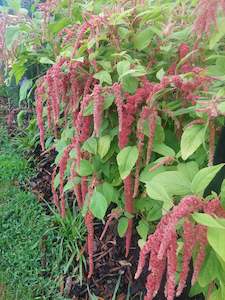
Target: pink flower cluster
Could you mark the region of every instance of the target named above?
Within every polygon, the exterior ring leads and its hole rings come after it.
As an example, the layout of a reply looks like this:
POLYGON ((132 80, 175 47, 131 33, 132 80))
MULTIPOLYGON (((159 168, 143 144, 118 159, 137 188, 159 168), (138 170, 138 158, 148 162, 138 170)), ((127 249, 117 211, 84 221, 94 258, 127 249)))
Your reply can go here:
POLYGON ((205 249, 207 245, 207 229, 205 226, 198 224, 196 225, 190 221, 191 214, 195 212, 202 211, 209 214, 224 215, 225 211, 221 206, 219 199, 215 199, 209 202, 207 202, 195 196, 187 196, 182 199, 178 205, 174 207, 172 211, 163 216, 154 233, 149 236, 147 241, 141 250, 137 270, 135 277, 137 279, 141 274, 145 264, 147 256, 149 256, 149 273, 146 284, 147 292, 145 299, 148 300, 152 300, 157 293, 159 289, 164 270, 167 269, 167 282, 165 290, 165 295, 168 300, 173 300, 176 294, 179 297, 184 289, 189 269, 189 265, 194 247, 198 246, 198 252, 194 264, 194 272, 192 278, 192 283, 193 285, 196 281, 205 257, 205 249), (183 236, 184 240, 182 269, 178 286, 176 291, 175 274, 177 270, 177 238, 176 226, 181 219, 184 219, 183 230, 183 236))

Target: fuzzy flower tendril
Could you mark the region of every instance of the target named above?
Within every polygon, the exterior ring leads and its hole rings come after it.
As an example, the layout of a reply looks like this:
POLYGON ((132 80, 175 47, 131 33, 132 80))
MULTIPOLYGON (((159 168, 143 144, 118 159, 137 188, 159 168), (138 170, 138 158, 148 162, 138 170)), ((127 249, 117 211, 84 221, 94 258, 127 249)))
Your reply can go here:
POLYGON ((173 208, 170 212, 163 216, 154 233, 149 236, 147 241, 141 250, 135 279, 139 277, 145 265, 146 259, 149 255, 149 273, 146 284, 147 293, 144 300, 152 300, 157 293, 159 289, 164 270, 167 265, 167 284, 165 290, 166 299, 173 300, 175 296, 181 295, 186 283, 186 281, 189 269, 189 265, 194 247, 197 246, 198 252, 194 264, 194 271, 192 279, 192 285, 196 282, 205 257, 205 250, 207 243, 207 227, 199 224, 196 225, 190 221, 190 217, 193 212, 203 211, 206 213, 219 216, 224 215, 225 211, 220 204, 219 199, 215 199, 209 202, 207 202, 195 196, 187 196, 182 199, 178 205, 173 208), (183 232, 184 241, 182 269, 178 286, 176 291, 175 275, 177 268, 177 258, 176 253, 178 236, 176 230, 176 226, 180 220, 184 219, 183 232))

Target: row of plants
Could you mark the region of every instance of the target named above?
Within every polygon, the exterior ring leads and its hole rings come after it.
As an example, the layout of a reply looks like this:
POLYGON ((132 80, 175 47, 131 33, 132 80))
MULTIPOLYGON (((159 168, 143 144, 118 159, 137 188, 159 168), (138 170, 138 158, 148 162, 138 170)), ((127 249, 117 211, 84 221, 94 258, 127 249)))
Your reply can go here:
MULTIPOLYGON (((225 218, 224 203, 224 184, 212 194, 210 184, 217 173, 222 175, 224 164, 220 161, 213 167, 216 137, 224 121, 224 73, 225 69, 224 42, 224 0, 168 1, 98 1, 78 3, 50 1, 39 5, 30 21, 6 32, 6 37, 11 34, 15 42, 19 38, 25 43, 17 45, 8 74, 20 85, 19 100, 23 110, 36 105, 36 119, 32 120, 39 127, 39 134, 35 134, 35 146, 39 135, 41 151, 55 150, 56 154, 52 176, 52 186, 53 202, 62 222, 68 218, 69 212, 74 205, 83 215, 87 233, 86 246, 89 260, 87 277, 91 279, 95 271, 94 247, 95 220, 103 221, 104 227, 100 240, 104 240, 111 225, 116 219, 117 225, 117 234, 124 239, 124 255, 129 258, 131 246, 140 247, 140 254, 135 279, 140 276, 148 259, 149 271, 146 282, 146 299, 153 299, 159 289, 163 274, 167 272, 165 296, 170 300, 182 294, 188 276, 190 261, 194 260, 191 295, 203 293, 206 299, 223 299, 225 292, 224 264, 225 259, 224 246, 225 218), (138 244, 134 245, 136 233, 139 237, 138 244), (35 90, 36 103, 32 102, 35 90)), ((20 113, 18 120, 24 115, 20 113)))

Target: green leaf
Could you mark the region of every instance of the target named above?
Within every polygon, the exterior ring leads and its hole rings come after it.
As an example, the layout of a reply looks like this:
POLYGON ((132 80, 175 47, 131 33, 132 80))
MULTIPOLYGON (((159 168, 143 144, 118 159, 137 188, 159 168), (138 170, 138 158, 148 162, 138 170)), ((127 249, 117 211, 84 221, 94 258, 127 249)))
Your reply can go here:
POLYGON ((122 84, 124 91, 132 94, 136 91, 137 88, 139 83, 137 79, 133 77, 129 76, 124 76, 122 80, 122 84))
POLYGON ((146 240, 149 232, 149 224, 143 220, 140 220, 138 226, 136 228, 138 233, 141 238, 141 239, 146 240))
POLYGON ((194 153, 203 142, 204 135, 205 131, 204 126, 200 125, 193 125, 193 126, 186 128, 183 133, 181 139, 181 155, 183 160, 185 160, 194 153))
POLYGON ((52 64, 56 63, 47 57, 41 57, 39 60, 40 63, 43 64, 47 64, 54 65, 52 64))
POLYGON ((140 51, 144 49, 149 45, 151 41, 153 36, 153 32, 152 32, 151 28, 148 28, 135 34, 134 40, 133 40, 135 48, 140 51))
POLYGON ((173 200, 172 198, 167 191, 160 183, 156 181, 154 184, 149 184, 149 182, 146 186, 146 190, 148 195, 153 199, 165 202, 167 202, 170 207, 174 206, 173 205, 173 200))
POLYGON ((127 72, 130 68, 130 62, 126 60, 122 60, 124 61, 119 61, 121 62, 117 63, 117 70, 119 77, 123 77, 126 72, 127 74, 127 72))
POLYGON ((156 78, 161 81, 163 77, 165 74, 165 72, 163 68, 161 68, 156 74, 156 78))
POLYGON ((14 43, 19 37, 20 33, 20 29, 18 25, 9 25, 11 26, 7 26, 5 34, 5 43, 8 50, 10 50, 12 47, 14 43))
POLYGON ((207 167, 202 169, 195 175, 191 184, 191 188, 192 192, 196 195, 203 196, 204 192, 205 189, 215 176, 224 165, 225 164, 214 165, 216 166, 207 167))
POLYGON ((210 215, 205 213, 194 213, 192 216, 196 222, 202 225, 213 228, 224 229, 225 231, 225 219, 218 220, 210 215), (224 225, 221 224, 224 223, 224 225))
POLYGON ((170 156, 174 157, 175 155, 175 151, 170 147, 164 144, 156 144, 154 145, 153 146, 153 152, 155 152, 164 156, 170 156))
POLYGON ((208 241, 211 246, 220 257, 225 261, 225 246, 224 248, 225 242, 225 229, 221 229, 209 227, 207 233, 208 241))
POLYGON ((105 136, 100 137, 98 141, 98 153, 101 158, 103 158, 108 152, 110 148, 111 141, 111 137, 109 135, 105 135, 105 136))
POLYGON ((48 26, 50 31, 54 34, 56 34, 64 28, 70 24, 70 22, 69 18, 62 18, 64 19, 60 19, 57 21, 49 24, 49 26, 48 26))
POLYGON ((109 73, 110 72, 108 72, 104 70, 103 70, 99 72, 94 75, 94 78, 99 80, 101 85, 105 82, 106 83, 110 85, 112 84, 112 79, 109 73))
POLYGON ((84 143, 82 147, 82 150, 86 151, 92 154, 97 154, 97 150, 98 146, 97 143, 97 139, 95 137, 91 137, 87 139, 84 143))
POLYGON ((92 174, 93 172, 93 168, 89 161, 87 160, 81 160, 80 162, 80 166, 81 167, 77 168, 77 173, 81 176, 88 176, 92 174))
POLYGON ((218 262, 215 255, 214 251, 211 250, 206 257, 205 261, 204 259, 204 263, 202 266, 200 273, 198 277, 198 281, 200 285, 200 286, 205 287, 213 281, 216 277, 218 262))
POLYGON ((107 200, 105 198, 100 192, 96 191, 95 190, 90 200, 90 209, 91 211, 95 217, 102 220, 104 217, 106 213, 108 206, 107 200))
POLYGON ((125 217, 121 217, 119 220, 117 228, 118 232, 118 233, 121 238, 125 236, 128 226, 128 218, 125 217))
POLYGON ((68 181, 64 186, 64 192, 71 190, 75 187, 74 186, 80 183, 80 178, 78 177, 77 177, 73 178, 74 179, 68 181))
POLYGON ((135 165, 138 158, 138 150, 136 146, 128 146, 121 150, 117 156, 117 162, 119 170, 120 175, 122 179, 124 179, 130 174, 132 170, 135 165))
POLYGON ((198 164, 194 161, 189 161, 191 162, 183 163, 179 163, 177 167, 178 171, 180 171, 184 176, 188 178, 188 180, 192 181, 195 175, 199 170, 198 164))
POLYGON ((33 82, 30 78, 30 80, 24 80, 21 85, 20 87, 19 96, 19 100, 21 103, 21 101, 26 99, 27 94, 30 88, 32 87, 33 82))
POLYGON ((162 201, 167 202, 170 207, 172 204, 172 196, 176 195, 181 196, 183 196, 190 193, 191 191, 191 183, 181 172, 175 171, 165 171, 167 172, 160 173, 155 176, 147 183, 146 188, 147 193, 149 196, 151 198, 162 201))
POLYGON ((118 193, 110 183, 106 182, 104 182, 104 183, 97 186, 96 190, 102 194, 104 195, 105 199, 106 199, 108 204, 110 204, 110 202, 117 202, 118 198, 118 193))

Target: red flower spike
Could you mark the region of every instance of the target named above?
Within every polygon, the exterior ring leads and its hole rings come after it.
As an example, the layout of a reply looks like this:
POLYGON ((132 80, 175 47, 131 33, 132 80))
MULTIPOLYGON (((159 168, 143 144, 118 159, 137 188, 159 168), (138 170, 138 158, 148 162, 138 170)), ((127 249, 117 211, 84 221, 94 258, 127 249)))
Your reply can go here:
POLYGON ((98 137, 102 121, 104 105, 104 98, 101 94, 101 88, 99 85, 95 85, 94 88, 93 92, 94 102, 93 116, 94 118, 94 131, 96 136, 98 137))
POLYGON ((166 290, 167 300, 173 300, 175 295, 175 290, 176 284, 175 275, 177 268, 177 258, 176 254, 177 248, 177 240, 176 233, 173 233, 167 252, 167 283, 166 290))
POLYGON ((179 283, 176 294, 177 297, 181 295, 183 290, 186 286, 186 282, 189 270, 189 265, 191 260, 192 254, 192 253, 196 240, 195 225, 190 222, 188 218, 186 218, 183 227, 183 236, 184 240, 183 251, 183 255, 182 270, 180 274, 180 278, 179 283))
POLYGON ((205 251, 207 244, 207 227, 199 224, 196 227, 196 232, 197 240, 199 244, 199 247, 198 254, 194 263, 194 270, 191 283, 194 285, 197 279, 203 263, 205 258, 205 251))

